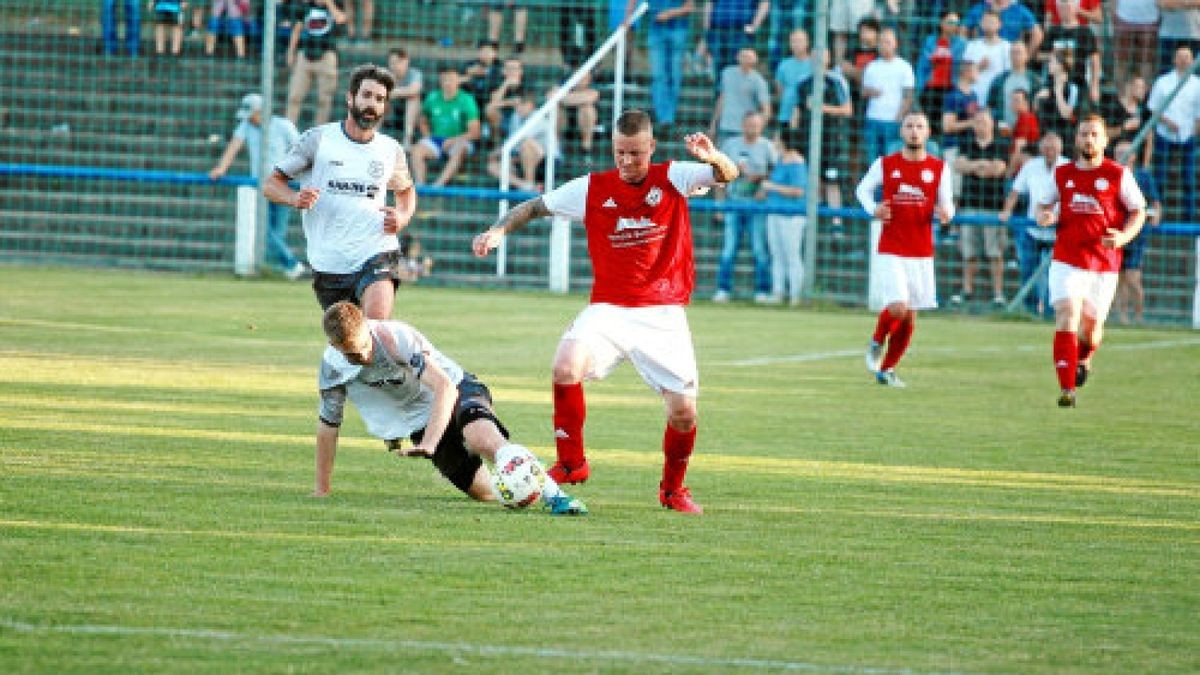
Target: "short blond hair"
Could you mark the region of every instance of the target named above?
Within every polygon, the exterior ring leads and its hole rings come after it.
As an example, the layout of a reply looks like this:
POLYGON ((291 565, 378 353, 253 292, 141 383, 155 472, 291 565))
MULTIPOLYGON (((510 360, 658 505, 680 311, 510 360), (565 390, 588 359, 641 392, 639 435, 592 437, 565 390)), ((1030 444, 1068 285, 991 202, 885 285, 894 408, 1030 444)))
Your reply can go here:
POLYGON ((323 329, 327 337, 332 344, 344 344, 349 336, 355 335, 365 323, 365 318, 361 309, 353 303, 346 301, 340 301, 328 307, 324 314, 322 323, 323 329))

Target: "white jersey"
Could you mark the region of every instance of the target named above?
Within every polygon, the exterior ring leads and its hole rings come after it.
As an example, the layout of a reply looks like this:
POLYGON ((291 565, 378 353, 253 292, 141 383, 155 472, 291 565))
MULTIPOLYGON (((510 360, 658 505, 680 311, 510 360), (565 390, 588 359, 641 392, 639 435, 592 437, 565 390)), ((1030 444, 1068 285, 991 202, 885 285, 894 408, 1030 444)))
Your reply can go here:
POLYGON ((463 370, 456 362, 442 354, 415 328, 399 321, 368 321, 373 342, 372 363, 362 366, 350 363, 341 352, 331 346, 326 348, 319 371, 320 417, 327 425, 341 426, 347 394, 354 404, 371 434, 385 440, 406 438, 427 425, 433 405, 433 391, 419 380, 427 363, 432 360, 447 374, 456 386, 463 378, 463 370))
POLYGON ((383 233, 383 206, 387 205, 386 190, 402 191, 411 187, 413 183, 402 147, 391 137, 377 132, 369 142, 360 143, 347 136, 340 121, 313 128, 305 132, 275 168, 288 177, 299 180, 304 186, 320 189, 320 195, 315 206, 303 212, 303 224, 307 242, 307 256, 314 270, 325 273, 345 274, 358 271, 368 259, 379 253, 399 249, 397 235, 383 233))

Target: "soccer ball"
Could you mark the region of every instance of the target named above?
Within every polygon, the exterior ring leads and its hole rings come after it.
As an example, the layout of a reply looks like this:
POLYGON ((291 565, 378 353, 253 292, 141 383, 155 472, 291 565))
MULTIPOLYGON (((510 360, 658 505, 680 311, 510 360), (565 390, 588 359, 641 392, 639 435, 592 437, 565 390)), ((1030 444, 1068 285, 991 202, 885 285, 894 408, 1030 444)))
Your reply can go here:
POLYGON ((498 449, 495 455, 495 465, 492 478, 494 491, 501 504, 507 508, 518 509, 526 507, 539 499, 546 484, 547 476, 539 460, 525 447, 514 444, 508 444, 498 449))

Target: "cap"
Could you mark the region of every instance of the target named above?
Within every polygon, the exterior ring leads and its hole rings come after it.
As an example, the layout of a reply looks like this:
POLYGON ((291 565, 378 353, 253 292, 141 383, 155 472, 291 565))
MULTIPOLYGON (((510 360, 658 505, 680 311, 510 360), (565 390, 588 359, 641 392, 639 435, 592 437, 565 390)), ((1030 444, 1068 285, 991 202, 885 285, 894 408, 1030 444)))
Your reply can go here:
POLYGON ((240 106, 236 114, 237 119, 241 120, 245 120, 253 113, 262 109, 263 99, 261 95, 256 93, 252 93, 244 96, 241 101, 240 106))

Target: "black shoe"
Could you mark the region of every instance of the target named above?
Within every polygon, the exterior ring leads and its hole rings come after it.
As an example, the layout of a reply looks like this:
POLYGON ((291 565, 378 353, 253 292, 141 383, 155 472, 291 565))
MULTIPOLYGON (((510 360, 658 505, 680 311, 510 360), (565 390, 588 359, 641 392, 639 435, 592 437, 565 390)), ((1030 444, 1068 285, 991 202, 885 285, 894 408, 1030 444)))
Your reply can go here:
POLYGON ((1074 390, 1063 390, 1058 400, 1058 406, 1061 408, 1072 408, 1076 407, 1076 396, 1074 390))
POLYGON ((1076 371, 1076 387, 1078 388, 1083 387, 1087 380, 1091 369, 1083 363, 1078 363, 1076 371))

